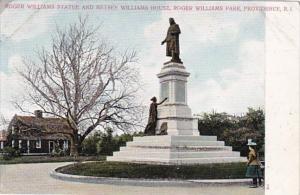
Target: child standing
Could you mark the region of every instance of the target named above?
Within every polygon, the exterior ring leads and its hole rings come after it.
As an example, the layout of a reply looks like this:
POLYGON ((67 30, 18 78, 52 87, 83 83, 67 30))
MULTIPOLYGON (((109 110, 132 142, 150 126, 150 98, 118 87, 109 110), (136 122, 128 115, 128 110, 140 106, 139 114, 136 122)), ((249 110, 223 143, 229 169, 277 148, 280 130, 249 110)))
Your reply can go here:
POLYGON ((249 187, 254 188, 258 187, 257 182, 258 178, 259 180, 259 185, 262 185, 261 180, 261 179, 263 176, 260 167, 261 164, 259 160, 258 155, 256 148, 256 143, 249 139, 248 142, 249 150, 247 166, 246 177, 254 179, 253 180, 252 185, 249 187))

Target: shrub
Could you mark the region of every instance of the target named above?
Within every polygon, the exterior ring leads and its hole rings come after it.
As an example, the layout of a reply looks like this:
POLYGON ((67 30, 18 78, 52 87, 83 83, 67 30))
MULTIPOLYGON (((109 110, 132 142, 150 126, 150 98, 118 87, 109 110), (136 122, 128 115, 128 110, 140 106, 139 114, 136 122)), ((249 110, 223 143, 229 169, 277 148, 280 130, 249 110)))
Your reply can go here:
POLYGON ((97 132, 93 134, 85 139, 84 140, 82 143, 82 148, 81 153, 85 155, 97 155, 97 145, 99 145, 99 143, 102 139, 103 133, 99 132, 97 132))
POLYGON ((54 157, 58 157, 65 156, 67 154, 68 150, 65 150, 61 149, 58 143, 55 143, 54 146, 54 151, 53 149, 50 155, 54 157))
MULTIPOLYGON (((258 148, 261 148, 262 146, 262 140, 264 139, 260 133, 251 129, 243 127, 244 128, 232 129, 226 129, 220 137, 220 139, 224 140, 226 144, 232 146, 234 151, 240 151, 242 156, 247 156, 248 152, 248 148, 247 143, 249 138, 250 139, 256 140, 258 148)), ((263 152, 261 151, 260 151, 261 155, 265 155, 261 153, 263 152)))
POLYGON ((113 131, 112 130, 108 128, 105 133, 99 132, 94 133, 94 134, 86 138, 82 143, 82 155, 112 155, 114 151, 118 151, 121 146, 125 146, 127 141, 131 141, 133 140, 133 136, 143 136, 143 133, 141 132, 131 134, 125 133, 121 135, 112 135, 113 131))
POLYGON ((231 145, 233 148, 233 150, 240 151, 242 156, 246 156, 248 152, 247 141, 248 139, 252 139, 257 143, 258 147, 258 151, 263 158, 264 152, 265 123, 265 118, 263 110, 259 108, 259 109, 248 108, 248 112, 243 116, 236 116, 225 113, 219 113, 215 112, 209 113, 204 113, 198 122, 198 128, 201 135, 216 135, 219 140, 223 140, 227 145, 231 145))
POLYGON ((3 150, 3 159, 5 160, 9 160, 15 157, 21 156, 20 155, 20 151, 14 148, 10 147, 4 147, 3 150))
POLYGON ((201 119, 199 119, 198 124, 198 129, 201 135, 215 135, 219 137, 223 132, 226 129, 233 129, 238 127, 237 121, 235 120, 233 120, 232 116, 226 113, 221 113, 213 112, 209 114, 208 113, 204 113, 201 119))

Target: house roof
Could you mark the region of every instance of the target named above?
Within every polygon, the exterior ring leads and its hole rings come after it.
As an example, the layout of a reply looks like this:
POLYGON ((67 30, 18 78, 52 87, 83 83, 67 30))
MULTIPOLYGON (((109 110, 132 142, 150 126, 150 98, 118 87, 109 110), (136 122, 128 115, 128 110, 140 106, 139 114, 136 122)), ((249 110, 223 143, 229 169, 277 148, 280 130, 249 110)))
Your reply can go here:
POLYGON ((3 130, 1 131, 0 132, 0 141, 6 141, 7 139, 7 131, 3 130))
POLYGON ((18 121, 27 126, 29 126, 35 128, 41 129, 46 133, 63 133, 72 134, 72 130, 65 119, 57 118, 46 117, 26 116, 21 116, 15 115, 14 119, 13 120, 15 124, 18 121))

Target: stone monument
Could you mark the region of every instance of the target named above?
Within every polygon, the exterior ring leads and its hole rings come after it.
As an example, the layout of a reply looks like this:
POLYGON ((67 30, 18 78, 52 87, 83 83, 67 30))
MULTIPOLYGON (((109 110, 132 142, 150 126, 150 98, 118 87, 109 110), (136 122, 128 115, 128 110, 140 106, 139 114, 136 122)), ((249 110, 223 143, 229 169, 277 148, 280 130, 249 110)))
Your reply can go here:
POLYGON ((167 42, 166 51, 166 55, 173 58, 164 64, 159 74, 157 74, 160 84, 160 100, 167 98, 166 102, 157 108, 157 114, 156 135, 152 136, 134 137, 133 142, 127 142, 126 147, 121 147, 119 152, 114 152, 113 156, 107 158, 108 161, 116 161, 142 163, 159 164, 199 164, 216 163, 239 162, 246 162, 246 158, 240 156, 239 152, 232 151, 232 147, 226 146, 223 141, 217 141, 217 136, 203 136, 199 135, 197 118, 193 118, 191 110, 187 103, 187 79, 190 74, 186 69, 179 56, 179 40, 180 28, 175 22, 173 18, 169 18, 170 24, 166 38, 162 43, 167 42))

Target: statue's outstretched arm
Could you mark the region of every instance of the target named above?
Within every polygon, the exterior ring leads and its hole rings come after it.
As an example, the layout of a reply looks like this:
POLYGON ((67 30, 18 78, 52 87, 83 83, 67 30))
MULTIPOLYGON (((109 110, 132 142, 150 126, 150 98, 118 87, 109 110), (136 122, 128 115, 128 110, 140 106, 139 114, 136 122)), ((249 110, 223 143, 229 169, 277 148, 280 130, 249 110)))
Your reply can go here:
POLYGON ((165 102, 168 98, 167 97, 159 103, 156 104, 159 105, 160 105, 165 102))

